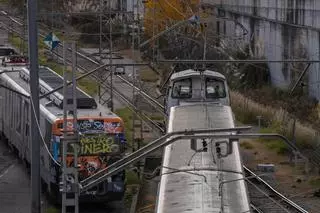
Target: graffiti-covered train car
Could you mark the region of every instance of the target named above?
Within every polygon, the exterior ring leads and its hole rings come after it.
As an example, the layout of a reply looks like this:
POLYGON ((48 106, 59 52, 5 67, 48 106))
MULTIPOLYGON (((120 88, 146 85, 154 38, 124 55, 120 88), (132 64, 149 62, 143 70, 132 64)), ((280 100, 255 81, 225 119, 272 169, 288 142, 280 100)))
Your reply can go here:
MULTIPOLYGON (((100 105, 90 96, 78 88, 77 91, 77 127, 80 137, 79 166, 79 176, 80 180, 84 179, 109 165, 122 157, 126 141, 124 135, 124 125, 122 119, 118 116, 100 105)), ((15 67, 17 68, 8 70, 0 69, 0 129, 1 137, 8 142, 9 146, 17 151, 21 159, 29 166, 31 161, 30 154, 31 152, 30 147, 31 143, 30 138, 30 125, 32 105, 30 101, 29 86, 29 72, 27 68, 15 67)), ((40 117, 39 128, 42 136, 42 140, 40 149, 41 167, 41 175, 43 186, 53 195, 59 196, 59 183, 61 176, 61 150, 63 123, 63 96, 59 91, 52 94, 46 98, 40 99, 40 117)), ((120 172, 97 186, 85 192, 80 195, 80 202, 102 202, 122 199, 124 194, 125 188, 124 181, 125 177, 124 172, 120 172)), ((45 67, 39 67, 39 90, 41 95, 62 85, 63 78, 50 69, 45 67)), ((67 127, 72 127, 73 123, 71 115, 67 122, 67 127)), ((73 157, 68 155, 67 163, 71 165, 73 161, 73 157)))

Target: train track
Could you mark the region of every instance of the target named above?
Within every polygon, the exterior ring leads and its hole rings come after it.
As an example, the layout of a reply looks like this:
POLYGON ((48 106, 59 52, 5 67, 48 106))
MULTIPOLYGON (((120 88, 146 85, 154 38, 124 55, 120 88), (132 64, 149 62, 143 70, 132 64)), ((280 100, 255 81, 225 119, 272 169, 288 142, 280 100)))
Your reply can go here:
MULTIPOLYGON (((163 105, 156 100, 150 95, 141 89, 136 86, 126 78, 122 76, 118 75, 113 75, 115 80, 119 80, 116 85, 114 83, 113 89, 116 98, 121 102, 127 105, 130 110, 137 114, 137 116, 145 122, 149 128, 150 128, 159 135, 164 134, 165 130, 161 125, 153 120, 143 112, 137 112, 137 109, 128 96, 121 92, 125 87, 131 90, 134 88, 137 93, 155 110, 163 116, 165 116, 164 111, 163 105)), ((88 56, 82 50, 76 51, 77 59, 77 68, 84 73, 86 73, 102 65, 92 57, 88 56)), ((10 24, 6 24, 5 22, 1 22, 2 27, 6 28, 7 30, 16 34, 21 38, 23 38, 23 23, 17 18, 10 16, 6 11, 1 11, 1 15, 5 17, 10 20, 10 24)), ((63 44, 59 44, 59 46, 52 52, 62 61, 63 59, 63 44)), ((71 65, 72 52, 71 48, 67 48, 66 55, 66 62, 71 65)), ((39 28, 39 36, 43 39, 47 33, 39 28)), ((102 88, 106 89, 110 87, 107 82, 99 82, 102 84, 102 88)), ((98 74, 92 74, 92 78, 96 80, 102 79, 98 74)), ((108 68, 103 69, 107 74, 110 72, 108 68)))
MULTIPOLYGON (((251 203, 251 207, 254 212, 261 213, 281 213, 279 212, 307 213, 307 211, 303 209, 292 201, 290 200, 274 189, 267 183, 246 167, 244 165, 244 170, 247 176, 256 176, 248 181, 247 179, 251 203)), ((137 87, 127 79, 121 76, 113 75, 119 80, 132 89, 133 86, 137 92, 157 111, 163 114, 164 106, 141 89, 137 87)), ((84 72, 88 72, 93 69, 99 67, 101 64, 93 58, 90 57, 80 50, 76 52, 77 56, 77 67, 84 72)), ((117 98, 128 106, 132 111, 136 112, 135 106, 129 98, 121 92, 121 87, 114 86, 114 92, 117 98)), ((150 125, 157 129, 161 134, 165 130, 143 113, 138 114, 138 116, 150 125)), ((2 12, 2 14, 8 18, 18 27, 22 28, 23 24, 17 19, 10 16, 6 13, 2 12)), ((22 38, 21 29, 16 29, 13 25, 9 26, 2 22, 2 25, 6 26, 8 30, 17 34, 22 38)), ((54 53, 62 60, 62 54, 63 46, 60 44, 54 53)), ((71 64, 71 49, 67 48, 67 62, 71 64)), ((46 32, 39 30, 40 34, 40 37, 45 37, 46 32)), ((93 78, 98 81, 100 76, 93 74, 93 78)), ((104 89, 110 89, 110 85, 103 84, 104 89)), ((108 72, 110 70, 104 69, 108 72)))
POLYGON ((250 170, 247 167, 243 166, 246 177, 250 176, 250 179, 247 179, 247 184, 251 201, 251 207, 254 212, 261 213, 281 213, 285 212, 292 213, 308 213, 308 212, 292 201, 281 194, 272 187, 265 181, 250 170))

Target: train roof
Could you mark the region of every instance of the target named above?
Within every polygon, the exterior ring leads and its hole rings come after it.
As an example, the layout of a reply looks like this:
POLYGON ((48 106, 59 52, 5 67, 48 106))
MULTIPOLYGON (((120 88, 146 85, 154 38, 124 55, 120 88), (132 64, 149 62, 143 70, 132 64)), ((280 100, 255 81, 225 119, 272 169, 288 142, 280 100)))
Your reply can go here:
MULTIPOLYGON (((250 209, 245 185, 244 181, 237 181, 228 183, 223 186, 223 196, 219 196, 219 187, 220 181, 232 180, 242 178, 242 174, 236 174, 228 171, 236 171, 241 172, 242 168, 240 156, 238 149, 238 144, 233 143, 233 153, 219 161, 215 152, 216 142, 224 139, 207 140, 208 152, 196 152, 190 148, 190 140, 179 140, 170 145, 165 148, 163 163, 164 168, 162 169, 161 180, 158 195, 157 212, 193 212, 197 213, 208 212, 220 212, 222 204, 224 207, 224 212, 229 213, 240 212, 244 212, 250 209), (221 169, 226 171, 220 173, 216 171, 219 167, 219 164, 221 169)), ((231 107, 227 106, 212 104, 194 104, 196 105, 177 106, 171 108, 168 128, 168 132, 182 131, 186 129, 229 128, 234 128, 234 121, 231 107)), ((202 142, 200 138, 196 141, 198 150, 202 149, 202 142)), ((221 143, 221 151, 223 147, 221 143)))
MULTIPOLYGON (((174 80, 188 77, 195 76, 200 76, 200 71, 198 71, 191 69, 187 69, 189 70, 178 71, 180 72, 173 73, 170 79, 170 80, 174 80)), ((206 70, 202 72, 205 76, 210 76, 218 78, 225 79, 225 76, 215 71, 210 70, 206 70)))
MULTIPOLYGON (((20 76, 20 73, 25 71, 26 69, 22 67, 0 67, 0 72, 5 71, 5 73, 0 75, 6 76, 15 82, 10 85, 15 89, 29 95, 30 93, 29 83, 20 76)), ((99 104, 94 101, 96 105, 96 108, 77 108, 78 118, 85 117, 119 117, 107 108, 99 104)), ((53 119, 63 119, 63 110, 60 106, 56 104, 52 104, 52 102, 47 98, 41 98, 40 101, 40 110, 45 114, 49 113, 52 114, 47 116, 53 119)), ((87 94, 79 88, 77 88, 77 94, 80 99, 94 99, 87 94)), ((62 84, 62 78, 60 82, 56 81, 56 77, 51 83, 49 79, 46 79, 46 83, 54 88, 62 84)), ((39 77, 42 77, 42 81, 44 76, 43 69, 47 69, 53 72, 53 71, 48 68, 41 67, 39 70, 39 77)), ((61 95, 59 92, 60 97, 61 99, 61 95)), ((51 76, 46 76, 49 77, 51 76)), ((63 95, 62 98, 63 100, 63 95)))
POLYGON ((184 122, 188 121, 192 121, 193 125, 192 129, 215 128, 234 128, 234 120, 233 113, 231 108, 232 107, 214 103, 197 103, 195 104, 190 104, 182 105, 171 107, 169 122, 179 124, 178 126, 174 125, 168 127, 168 132, 175 131, 179 131, 180 128, 184 129, 183 125, 184 126, 189 126, 191 125, 184 122))

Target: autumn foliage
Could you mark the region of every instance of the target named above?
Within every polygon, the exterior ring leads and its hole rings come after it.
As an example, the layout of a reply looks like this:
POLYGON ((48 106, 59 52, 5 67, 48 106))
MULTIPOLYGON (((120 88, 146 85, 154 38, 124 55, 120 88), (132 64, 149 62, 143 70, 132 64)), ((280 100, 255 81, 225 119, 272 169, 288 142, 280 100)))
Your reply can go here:
POLYGON ((147 37, 152 37, 153 33, 156 34, 161 31, 172 25, 178 21, 184 20, 189 18, 193 15, 198 14, 198 7, 200 0, 145 0, 145 10, 144 21, 145 33, 147 37))

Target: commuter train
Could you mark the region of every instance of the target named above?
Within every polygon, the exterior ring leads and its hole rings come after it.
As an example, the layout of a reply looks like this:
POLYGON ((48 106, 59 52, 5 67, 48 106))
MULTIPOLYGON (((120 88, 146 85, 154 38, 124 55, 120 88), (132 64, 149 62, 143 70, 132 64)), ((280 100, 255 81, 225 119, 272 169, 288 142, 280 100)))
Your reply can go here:
MULTIPOLYGON (((124 135, 124 123, 120 117, 98 104, 93 98, 77 87, 77 104, 78 130, 80 135, 80 143, 81 147, 78 160, 79 164, 79 179, 82 180, 117 160, 123 157, 126 141, 124 135)), ((31 151, 30 148, 31 143, 30 138, 30 123, 32 106, 30 102, 29 85, 29 70, 24 67, 15 67, 15 69, 9 68, 4 68, 0 69, 0 94, 1 98, 0 107, 0 125, 1 137, 18 153, 20 158, 29 166, 31 161, 30 156, 31 151)), ((61 198, 59 191, 59 183, 61 176, 61 170, 59 165, 54 160, 61 164, 61 141, 63 126, 63 111, 62 107, 64 98, 60 90, 47 97, 40 100, 40 130, 43 136, 40 149, 42 186, 52 195, 56 197, 61 198), (46 146, 50 152, 51 157, 46 148, 46 146)), ((81 194, 80 197, 80 202, 102 202, 122 199, 125 191, 125 184, 124 186, 125 175, 124 171, 115 175, 106 181, 81 194)), ((54 89, 63 84, 63 78, 47 67, 39 67, 39 89, 41 95, 54 89)), ((70 166, 73 160, 72 154, 67 156, 67 162, 70 166)), ((68 117, 68 126, 73 125, 72 117, 68 117)))
POLYGON ((170 111, 170 108, 174 106, 187 104, 191 104, 195 102, 201 102, 220 103, 229 106, 230 104, 230 98, 228 89, 228 85, 226 81, 225 76, 217 72, 209 70, 200 71, 190 69, 174 73, 170 78, 169 85, 167 91, 165 102, 165 108, 167 115, 170 111))
MULTIPOLYGON (((222 139, 214 139, 202 138, 195 140, 179 140, 164 148, 161 175, 158 191, 158 197, 156 205, 156 213, 177 213, 182 212, 205 213, 223 213, 250 212, 249 199, 242 166, 242 162, 237 141, 233 142, 229 147, 230 141, 228 138, 222 139)), ((234 117, 231 109, 228 88, 225 77, 219 73, 207 70, 201 73, 193 70, 187 70, 173 74, 169 83, 170 85, 167 94, 167 102, 166 109, 169 116, 167 130, 168 133, 179 131, 188 130, 219 128, 234 128, 234 117)), ((232 131, 223 133, 232 135, 232 131)))

